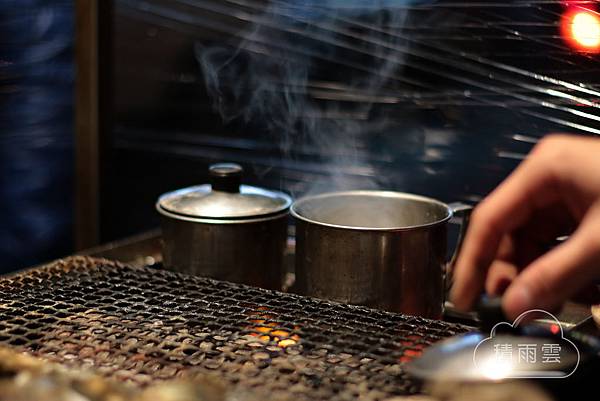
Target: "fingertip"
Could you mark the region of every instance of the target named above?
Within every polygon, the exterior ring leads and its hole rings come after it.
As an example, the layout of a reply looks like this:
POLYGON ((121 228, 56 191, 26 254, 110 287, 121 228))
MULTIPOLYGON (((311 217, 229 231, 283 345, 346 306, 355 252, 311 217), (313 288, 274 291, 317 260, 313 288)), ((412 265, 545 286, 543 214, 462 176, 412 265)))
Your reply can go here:
POLYGON ((517 283, 510 286, 509 287, 503 296, 502 305, 505 315, 510 319, 514 319, 524 312, 531 309, 535 306, 533 302, 534 300, 530 288, 526 285, 522 283, 517 283))
POLYGON ((471 310, 474 302, 474 300, 470 293, 465 288, 458 285, 453 285, 450 291, 449 298, 453 305, 456 310, 464 312, 467 312, 471 310))
POLYGON ((487 293, 494 296, 502 296, 515 278, 517 277, 518 271, 517 267, 512 263, 501 260, 495 260, 488 270, 485 287, 487 293))
POLYGON ((498 277, 492 282, 486 285, 486 292, 493 296, 502 296, 510 285, 513 279, 506 277, 498 277))
POLYGON ((450 302, 454 305, 455 308, 462 311, 464 307, 463 303, 461 299, 460 293, 456 290, 456 286, 452 286, 452 287, 449 293, 449 298, 450 302))

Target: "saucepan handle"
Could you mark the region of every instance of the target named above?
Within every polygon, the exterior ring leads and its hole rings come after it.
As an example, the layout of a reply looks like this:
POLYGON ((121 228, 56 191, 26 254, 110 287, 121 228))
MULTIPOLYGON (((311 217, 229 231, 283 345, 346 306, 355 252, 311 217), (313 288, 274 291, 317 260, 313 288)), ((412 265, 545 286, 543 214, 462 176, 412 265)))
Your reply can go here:
POLYGON ((453 271, 456 260, 461 248, 469 223, 471 213, 474 207, 472 205, 460 202, 455 202, 448 205, 451 210, 452 210, 453 216, 457 217, 461 219, 461 223, 456 247, 450 259, 446 265, 444 281, 445 283, 445 291, 446 299, 453 282, 453 271))

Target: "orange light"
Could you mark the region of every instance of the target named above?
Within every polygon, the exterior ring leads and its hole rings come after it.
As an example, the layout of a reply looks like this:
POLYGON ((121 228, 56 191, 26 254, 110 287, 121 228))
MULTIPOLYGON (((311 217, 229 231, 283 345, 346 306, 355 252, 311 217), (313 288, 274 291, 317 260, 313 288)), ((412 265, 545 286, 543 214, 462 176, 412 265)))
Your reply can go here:
MULTIPOLYGON (((299 336, 283 329, 279 328, 277 322, 268 321, 268 319, 274 319, 273 315, 266 315, 252 316, 250 322, 254 325, 245 328, 251 331, 248 335, 255 337, 264 342, 269 342, 274 341, 279 347, 284 348, 289 346, 298 344, 301 341, 299 336)), ((298 330, 298 326, 294 326, 294 330, 298 330)))
POLYGON ((285 339, 280 341, 279 340, 278 346, 282 347, 280 348, 285 348, 289 346, 297 344, 297 341, 295 340, 289 339, 285 339))
POLYGON ((572 27, 571 29, 573 37, 578 43, 587 48, 597 48, 600 44, 600 19, 595 15, 588 12, 579 12, 574 15, 572 21, 572 27))
POLYGON ((587 10, 578 9, 577 11, 572 11, 568 12, 563 16, 562 25, 562 31, 564 39, 569 43, 569 45, 579 51, 586 52, 596 52, 600 51, 600 17, 594 12, 587 10))
POLYGON ((289 335, 291 334, 284 330, 273 330, 270 334, 277 337, 285 338, 289 337, 289 335))

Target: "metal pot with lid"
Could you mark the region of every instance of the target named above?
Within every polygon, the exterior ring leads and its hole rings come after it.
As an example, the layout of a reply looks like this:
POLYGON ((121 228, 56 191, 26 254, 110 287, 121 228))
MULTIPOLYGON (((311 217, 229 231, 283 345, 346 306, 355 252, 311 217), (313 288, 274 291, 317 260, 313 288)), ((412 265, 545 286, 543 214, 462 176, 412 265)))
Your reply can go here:
POLYGON ((288 212, 292 199, 284 193, 242 184, 243 168, 236 164, 222 163, 209 166, 210 183, 169 192, 159 197, 156 207, 161 216, 161 223, 163 238, 163 256, 165 268, 175 271, 271 289, 281 289, 283 257, 286 245, 288 212))

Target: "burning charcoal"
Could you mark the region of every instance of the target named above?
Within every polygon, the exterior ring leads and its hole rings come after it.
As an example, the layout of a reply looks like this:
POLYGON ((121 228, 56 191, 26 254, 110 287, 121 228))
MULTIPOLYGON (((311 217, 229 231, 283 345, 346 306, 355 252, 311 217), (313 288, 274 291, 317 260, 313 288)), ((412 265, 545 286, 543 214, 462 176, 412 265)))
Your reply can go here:
POLYGON ((314 353, 314 357, 323 357, 327 355, 329 350, 322 348, 317 350, 314 353))
POLYGON ((211 350, 213 348, 214 344, 210 342, 204 341, 199 346, 200 350, 205 351, 211 350))
POLYGON ((286 354, 291 355, 299 355, 301 352, 302 351, 297 348, 287 347, 285 350, 286 354))
POLYGON ((297 383, 289 388, 289 390, 293 393, 300 393, 305 394, 309 392, 309 388, 303 384, 299 383, 297 383))
POLYGON ((412 396, 399 396, 388 398, 387 398, 383 401, 440 401, 437 399, 429 396, 423 395, 414 395, 412 396))
POLYGON ((166 366, 161 369, 158 373, 158 377, 162 378, 163 379, 172 379, 176 375, 178 370, 176 366, 166 366))
MULTIPOLYGON (((416 351, 436 340, 448 330, 460 332, 457 326, 441 322, 430 330, 425 322, 383 312, 376 318, 384 320, 391 330, 381 331, 379 322, 366 311, 340 305, 341 314, 333 313, 330 304, 291 295, 286 295, 193 277, 183 277, 167 271, 141 268, 118 267, 112 262, 73 258, 56 270, 44 268, 35 271, 34 280, 26 273, 0 281, 0 333, 10 333, 5 340, 0 335, 0 343, 23 342, 17 348, 72 367, 91 366, 97 374, 126 381, 136 388, 157 389, 161 381, 179 378, 194 382, 212 372, 224 380, 229 391, 239 389, 246 395, 258 390, 262 398, 276 401, 341 400, 351 399, 382 400, 394 394, 415 392, 419 389, 404 375, 398 363, 409 346, 391 348, 386 345, 405 338, 416 351), (14 292, 13 286, 19 286, 24 291, 14 292), (410 339, 418 331, 422 337, 410 339), (308 310, 311 318, 303 319, 308 310)), ((184 383, 173 393, 182 400, 195 391, 184 383)), ((130 401, 147 401, 129 396, 130 401)))
POLYGON ((209 359, 205 361, 202 365, 208 369, 215 370, 213 369, 218 369, 223 364, 224 360, 223 358, 218 358, 220 359, 209 359))
POLYGON ((343 362, 346 366, 353 368, 358 368, 361 364, 360 362, 354 359, 348 359, 343 362))
POLYGON ((220 346, 216 348, 219 351, 223 353, 231 353, 233 351, 233 347, 231 346, 220 346))
POLYGON ((335 355, 329 355, 326 360, 327 362, 332 364, 336 364, 342 360, 339 356, 335 355))
POLYGON ((295 371, 295 367, 290 362, 286 361, 282 361, 277 363, 278 368, 281 373, 286 374, 292 373, 295 371))
POLYGON ((308 360, 307 360, 303 357, 298 355, 296 356, 290 357, 288 360, 295 366, 297 370, 301 369, 307 366, 308 364, 308 360))
POLYGON ((243 355, 241 356, 251 355, 252 352, 248 350, 239 349, 235 351, 236 356, 237 355, 243 355))
POLYGON ((532 382, 520 381, 514 381, 503 383, 483 383, 479 384, 469 383, 448 383, 444 382, 434 383, 430 383, 427 388, 427 393, 442 401, 518 401, 522 400, 533 401, 551 401, 553 400, 539 385, 532 382))
POLYGON ((240 394, 229 393, 225 387, 215 381, 205 378, 201 381, 192 383, 172 383, 160 385, 149 388, 134 400, 137 401, 226 401, 231 400, 250 401, 255 399, 248 394, 240 394))
POLYGON ((275 356, 282 353, 282 349, 280 347, 276 346, 269 346, 265 348, 272 356, 275 356))
POLYGON ((245 376, 249 377, 253 377, 257 376, 260 372, 260 370, 253 364, 250 366, 244 364, 240 370, 245 376))
POLYGON ((334 369, 334 374, 337 376, 346 376, 350 371, 350 369, 342 366, 336 366, 334 369))
POLYGON ((264 352, 257 352, 252 355, 252 358, 257 361, 263 361, 268 360, 270 359, 270 355, 268 353, 264 352))
POLYGON ((383 371, 384 367, 380 365, 370 366, 372 365, 365 365, 363 364, 360 368, 361 371, 366 371, 372 374, 376 374, 382 371, 383 371))
POLYGON ((142 385, 150 384, 153 380, 152 376, 145 374, 135 374, 132 378, 132 379, 134 382, 139 384, 142 385))
POLYGON ((394 376, 398 376, 402 374, 403 373, 402 369, 400 365, 389 365, 384 367, 384 371, 387 375, 394 376))
POLYGON ((357 384, 363 382, 365 378, 357 372, 355 371, 350 371, 345 378, 345 380, 351 383, 357 384))

